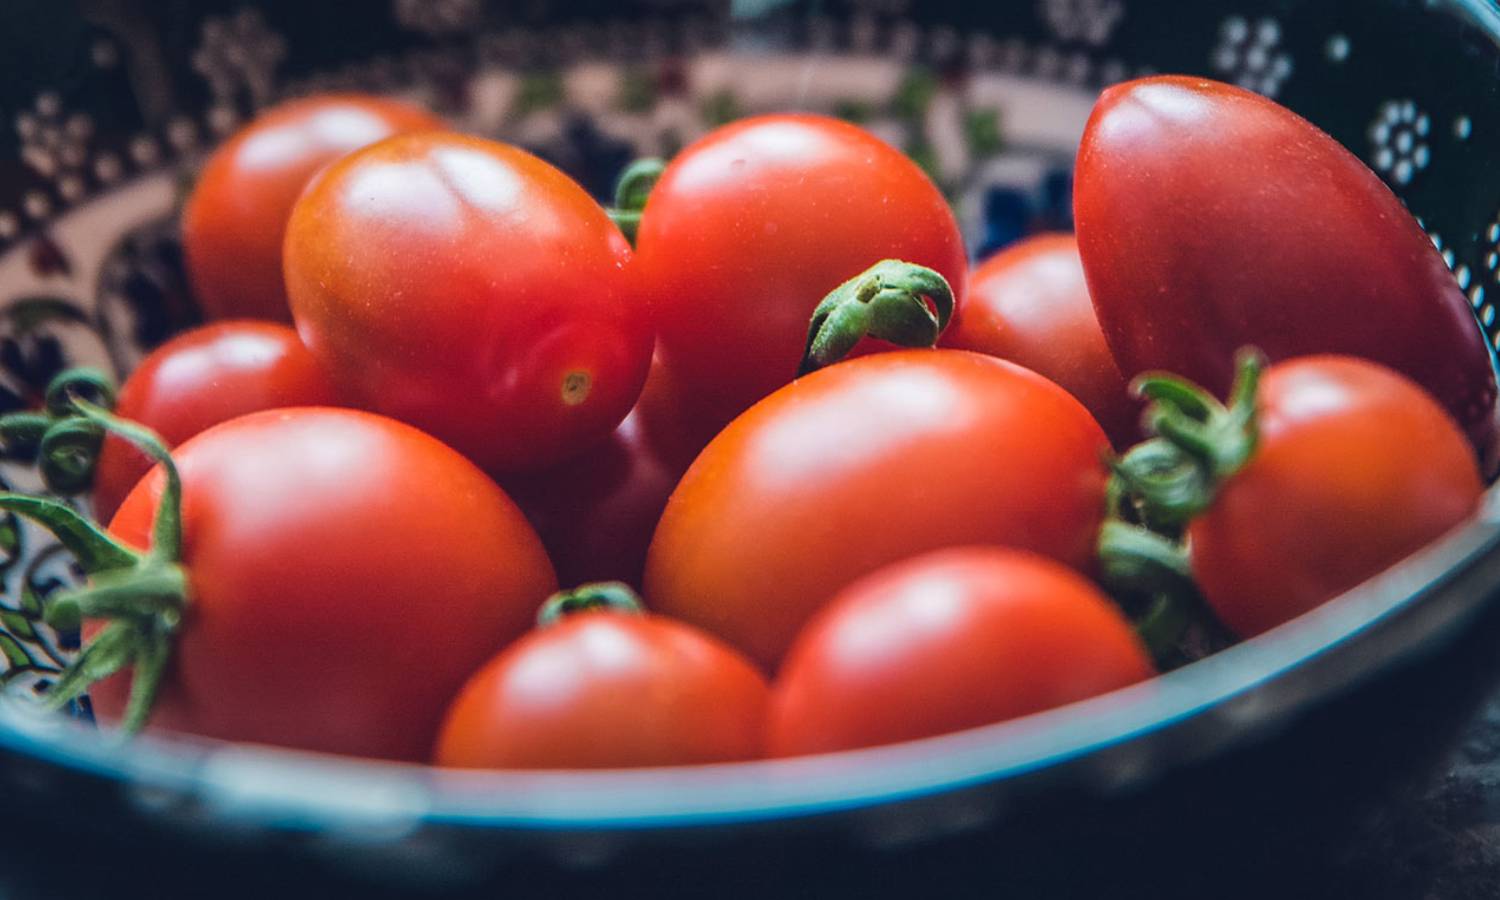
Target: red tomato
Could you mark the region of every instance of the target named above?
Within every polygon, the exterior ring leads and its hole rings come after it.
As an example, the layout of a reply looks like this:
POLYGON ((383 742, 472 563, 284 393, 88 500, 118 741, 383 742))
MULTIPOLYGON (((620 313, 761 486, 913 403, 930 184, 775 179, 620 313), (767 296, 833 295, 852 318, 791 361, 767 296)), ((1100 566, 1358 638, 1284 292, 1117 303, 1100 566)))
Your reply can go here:
POLYGON ((989 354, 1028 367, 1064 387, 1088 408, 1118 447, 1139 439, 1139 403, 1133 400, 1105 342, 1089 296, 1075 238, 1067 234, 1047 234, 1028 238, 994 255, 971 273, 968 296, 961 313, 942 337, 942 346, 989 354))
POLYGON ((291 322, 282 273, 282 242, 290 212, 305 185, 320 168, 354 150, 400 132, 443 128, 442 121, 422 110, 389 99, 357 95, 324 95, 289 101, 266 111, 208 158, 183 212, 183 247, 193 292, 209 318, 247 317, 291 322))
POLYGON ((650 536, 683 469, 667 461, 650 442, 638 408, 602 443, 579 457, 538 473, 506 480, 505 487, 538 531, 564 585, 613 580, 639 588, 650 536))
POLYGON ((1085 578, 1045 558, 1002 548, 962 548, 936 552, 884 568, 844 589, 801 633, 786 659, 773 689, 767 744, 770 756, 789 756, 852 749, 927 737, 994 723, 1078 701, 1135 683, 1155 674, 1147 653, 1121 611, 1085 578))
POLYGON ((928 550, 974 543, 1004 544, 1035 551, 1081 569, 1089 569, 1104 503, 1106 438, 1087 411, 1065 391, 1028 370, 986 356, 958 351, 915 350, 879 354, 843 362, 800 379, 753 407, 722 432, 693 464, 669 501, 649 550, 644 588, 655 609, 701 626, 738 646, 768 668, 774 667, 805 621, 847 583, 879 567, 928 550))
POLYGON ((1460 430, 1432 398, 1404 377, 1368 361, 1338 357, 1305 357, 1271 367, 1264 376, 1259 397, 1260 440, 1251 461, 1221 487, 1210 508, 1189 529, 1193 570, 1204 594, 1224 623, 1247 638, 1287 621, 1375 575, 1435 539, 1473 513, 1484 490, 1472 454, 1460 430))
MULTIPOLYGON (((553 572, 535 533, 503 491, 457 453, 411 427, 363 412, 320 408, 258 412, 211 428, 173 451, 183 482, 183 561, 191 588, 190 605, 148 727, 336 753, 408 760, 426 760, 448 701, 473 671, 499 647, 525 632, 539 603, 556 587, 553 572)), ((127 496, 109 530, 127 545, 145 549, 164 479, 159 467, 127 496)), ((97 683, 92 693, 95 709, 108 720, 124 709, 129 678, 123 673, 97 683)))
MULTIPOLYGON (((181 334, 154 350, 137 368, 120 389, 115 413, 152 429, 173 447, 214 425, 248 413, 281 407, 334 405, 337 397, 326 376, 291 328, 270 322, 230 321, 201 327, 181 334)), ((143 453, 118 438, 108 437, 98 458, 93 491, 94 514, 107 522, 125 496, 153 465, 143 453)))
POLYGON ((412 423, 450 444, 493 473, 539 468, 576 453, 609 434, 627 414, 641 392, 652 352, 651 325, 626 268, 631 249, 603 210, 569 177, 532 155, 506 145, 452 133, 399 136, 354 154, 328 168, 308 189, 293 212, 286 243, 286 280, 300 334, 340 387, 357 405, 412 423))
POLYGON ((449 710, 433 757, 437 765, 468 768, 613 768, 730 762, 759 756, 768 694, 765 678, 739 654, 698 630, 661 617, 593 611, 577 613, 528 635, 498 655, 468 682, 449 710))
POLYGON ((937 269, 962 299, 968 267, 963 240, 947 202, 921 170, 903 154, 854 125, 818 116, 800 114, 754 117, 718 129, 688 147, 671 162, 650 194, 639 228, 637 263, 655 304, 662 358, 691 389, 716 427, 795 377, 813 309, 831 290, 883 259, 893 258, 937 269))
POLYGON ((1127 378, 1153 368, 1177 372, 1222 395, 1231 382, 1233 353, 1243 345, 1257 345, 1273 360, 1314 353, 1340 353, 1367 358, 1403 372, 1438 398, 1487 458, 1494 456, 1497 388, 1488 353, 1464 296, 1430 242, 1394 194, 1357 158, 1317 128, 1276 103, 1248 91, 1201 79, 1157 76, 1105 90, 1085 131, 1078 159, 1075 198, 1078 239, 1091 293, 1107 340, 1127 378))

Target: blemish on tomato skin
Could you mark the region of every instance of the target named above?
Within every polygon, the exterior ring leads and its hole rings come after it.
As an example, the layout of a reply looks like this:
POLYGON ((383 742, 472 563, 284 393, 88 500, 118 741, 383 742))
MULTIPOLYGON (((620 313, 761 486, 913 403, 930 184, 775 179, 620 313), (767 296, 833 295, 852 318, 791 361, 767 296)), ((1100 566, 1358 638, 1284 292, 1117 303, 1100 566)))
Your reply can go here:
POLYGON ((585 371, 571 371, 566 373, 562 381, 560 394, 563 404, 570 407, 582 404, 587 398, 591 390, 592 382, 590 374, 585 371))

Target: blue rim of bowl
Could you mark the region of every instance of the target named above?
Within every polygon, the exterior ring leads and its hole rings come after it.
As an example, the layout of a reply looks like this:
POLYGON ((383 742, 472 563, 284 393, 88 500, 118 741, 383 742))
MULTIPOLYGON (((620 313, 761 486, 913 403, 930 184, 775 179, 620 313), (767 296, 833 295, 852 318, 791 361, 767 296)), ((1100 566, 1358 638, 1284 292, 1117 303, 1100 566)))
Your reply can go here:
MULTIPOLYGON (((1488 560, 1500 560, 1500 489, 1499 484, 1488 490, 1476 515, 1449 535, 1375 578, 1297 620, 1182 669, 1112 694, 998 725, 891 746, 806 758, 678 768, 573 772, 457 772, 409 764, 332 757, 270 747, 231 744, 183 735, 146 735, 121 745, 84 726, 42 716, 16 702, 0 703, 0 750, 134 788, 198 800, 210 813, 271 828, 393 835, 426 824, 542 832, 599 832, 737 825, 879 807, 1023 777, 1126 745, 1203 716, 1334 653, 1431 598, 1488 560)), ((1405 645, 1383 654, 1371 654, 1320 682, 1299 701, 1305 705, 1347 690, 1411 649, 1405 645)), ((1464 18, 1500 44, 1500 11, 1481 0, 1439 0, 1429 8, 1464 18)), ((1485 606, 1500 586, 1500 570, 1478 590, 1447 591, 1446 625, 1455 624, 1485 606)), ((1244 730, 1286 715, 1287 709, 1265 707, 1235 718, 1244 730)))

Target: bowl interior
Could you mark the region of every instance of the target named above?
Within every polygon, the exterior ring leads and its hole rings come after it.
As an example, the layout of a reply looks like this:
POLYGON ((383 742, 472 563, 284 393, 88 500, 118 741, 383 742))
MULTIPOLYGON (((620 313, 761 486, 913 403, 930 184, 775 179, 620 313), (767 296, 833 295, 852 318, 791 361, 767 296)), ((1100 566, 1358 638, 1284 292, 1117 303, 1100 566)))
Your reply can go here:
MULTIPOLYGON (((466 130, 519 142, 565 167, 602 198, 622 165, 640 154, 668 154, 713 126, 746 113, 808 109, 853 119, 912 154, 950 197, 976 257, 1035 231, 1071 228, 1071 164, 1096 92, 1110 83, 1150 72, 1199 72, 1271 95, 1318 123, 1369 163, 1418 216, 1467 295, 1491 347, 1500 347, 1500 170, 1500 105, 1495 102, 1500 13, 1481 0, 1197 3, 1060 0, 983 5, 875 0, 834 4, 741 0, 726 3, 642 2, 594 10, 568 3, 366 2, 360 29, 346 28, 347 14, 307 10, 304 4, 95 4, 86 18, 40 13, 11 29, 48 51, 14 54, 0 96, 9 129, 0 134, 0 412, 27 407, 61 367, 90 363, 123 375, 157 342, 200 319, 182 273, 174 210, 204 151, 262 107, 288 95, 342 88, 389 91, 434 107, 466 130)), ((103 744, 66 723, 40 721, 10 703, 0 717, 0 746, 112 777, 188 793, 217 808, 276 821, 342 823, 425 819, 531 827, 629 827, 735 821, 867 805, 1093 758, 1098 779, 1123 778, 1140 737, 1210 713, 1238 728, 1356 680, 1384 659, 1377 647, 1320 681, 1291 678, 1336 648, 1440 595, 1457 598, 1412 634, 1424 639, 1461 621, 1481 597, 1497 532, 1493 493, 1483 513, 1449 539, 1305 619, 1148 685, 1029 719, 933 740, 822 759, 667 771, 463 775, 154 736, 123 749, 103 744)), ((41 600, 79 579, 68 557, 43 533, 10 515, 0 518, 0 677, 9 696, 42 693, 77 648, 77 635, 57 634, 40 621, 41 600)), ((19 490, 40 488, 27 467, 4 463, 0 478, 19 490)))

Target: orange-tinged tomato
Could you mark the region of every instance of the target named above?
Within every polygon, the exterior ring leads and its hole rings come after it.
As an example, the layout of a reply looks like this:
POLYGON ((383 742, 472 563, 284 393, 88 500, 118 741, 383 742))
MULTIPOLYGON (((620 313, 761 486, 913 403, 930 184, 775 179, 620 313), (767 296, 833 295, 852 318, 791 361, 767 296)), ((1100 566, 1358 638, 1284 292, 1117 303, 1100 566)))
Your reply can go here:
POLYGON ((1106 437, 1084 407, 1066 391, 1029 370, 987 356, 948 349, 881 353, 837 364, 791 383, 735 420, 698 457, 669 500, 648 554, 644 589, 653 609, 698 625, 739 647, 768 668, 774 667, 804 622, 849 582, 887 564, 925 551, 964 544, 1003 544, 1036 551, 1075 568, 1089 570, 1104 503, 1106 437))
POLYGON ((852 749, 926 737, 994 723, 1078 701, 1135 683, 1155 674, 1153 665, 1131 626, 1112 602, 1084 577, 1040 556, 1002 548, 957 548, 929 554, 889 566, 845 588, 800 634, 775 681, 767 741, 769 755, 786 756, 852 749))
POLYGON ((613 768, 732 762, 760 755, 768 690, 764 676, 739 654, 695 628, 657 616, 593 611, 573 614, 552 625, 540 628, 502 652, 470 680, 450 708, 433 757, 438 765, 469 768, 613 768))

